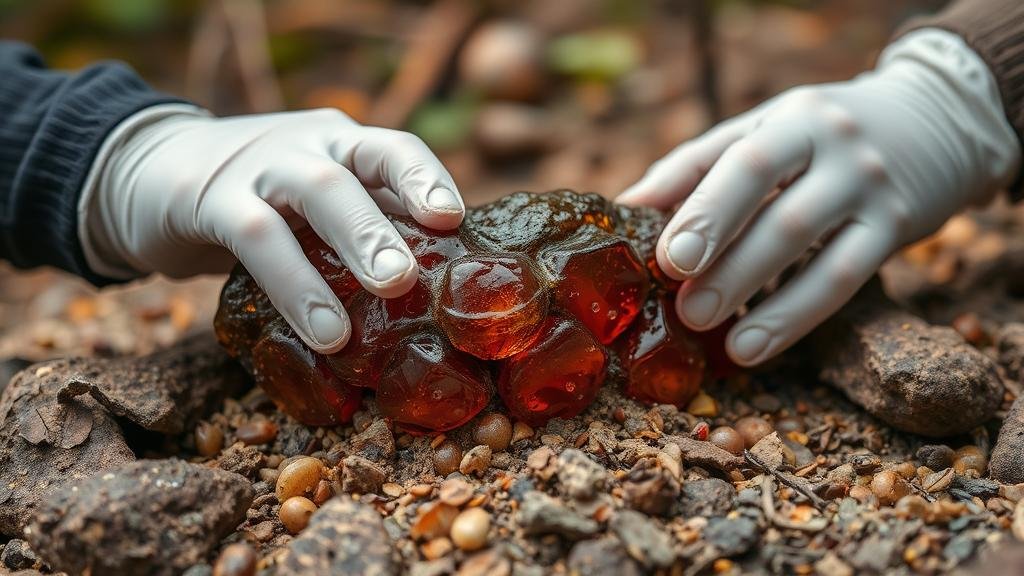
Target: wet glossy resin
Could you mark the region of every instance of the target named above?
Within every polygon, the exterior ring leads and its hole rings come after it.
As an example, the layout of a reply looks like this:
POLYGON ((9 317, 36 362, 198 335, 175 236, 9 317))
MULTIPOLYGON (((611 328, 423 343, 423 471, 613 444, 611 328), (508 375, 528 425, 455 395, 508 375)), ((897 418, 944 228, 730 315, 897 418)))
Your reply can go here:
POLYGON ((670 302, 677 285, 662 275, 655 264, 654 246, 668 215, 652 209, 616 207, 597 195, 560 191, 543 194, 517 193, 469 212, 459 231, 431 231, 404 217, 391 218, 420 264, 420 282, 405 296, 384 300, 363 290, 335 252, 308 228, 297 234, 305 252, 345 305, 352 319, 353 335, 341 352, 325 356, 309 351, 279 316, 252 278, 239 266, 224 287, 214 327, 224 347, 243 364, 280 408, 305 423, 320 425, 346 422, 358 407, 365 391, 375 392, 378 408, 400 428, 416 434, 455 428, 475 417, 497 392, 513 417, 533 425, 578 414, 593 401, 602 385, 622 385, 626 393, 642 401, 685 405, 697 392, 705 376, 705 354, 699 340, 677 321, 670 302))

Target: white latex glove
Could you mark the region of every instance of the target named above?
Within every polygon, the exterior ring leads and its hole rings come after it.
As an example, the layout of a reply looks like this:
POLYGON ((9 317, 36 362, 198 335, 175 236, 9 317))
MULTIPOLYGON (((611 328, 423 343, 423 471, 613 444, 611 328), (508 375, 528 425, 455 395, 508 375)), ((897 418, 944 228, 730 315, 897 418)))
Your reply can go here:
POLYGON ((80 204, 80 234, 88 263, 99 274, 124 279, 156 271, 177 278, 203 273, 228 271, 237 257, 270 297, 274 305, 309 346, 321 352, 334 352, 346 344, 352 328, 341 303, 303 253, 291 229, 308 223, 339 255, 367 290, 382 297, 395 297, 408 291, 415 284, 419 270, 410 250, 381 210, 406 211, 422 224, 437 229, 455 229, 462 221, 465 208, 450 175, 422 142, 410 133, 361 126, 339 111, 329 109, 214 119, 193 108, 171 106, 145 112, 107 139, 101 167, 95 167, 80 204))
POLYGON ((927 28, 907 35, 885 50, 876 69, 848 82, 796 88, 683 144, 653 165, 644 177, 619 197, 618 202, 669 207, 681 204, 660 238, 657 250, 658 263, 668 276, 686 280, 675 303, 683 323, 696 330, 708 330, 730 317, 763 286, 820 240, 824 247, 801 273, 748 313, 728 332, 727 351, 736 363, 753 366, 787 348, 842 306, 872 275, 891 252, 936 230, 943 222, 969 204, 985 202, 1015 177, 1021 157, 1020 145, 1004 114, 996 83, 983 61, 955 34, 927 28))

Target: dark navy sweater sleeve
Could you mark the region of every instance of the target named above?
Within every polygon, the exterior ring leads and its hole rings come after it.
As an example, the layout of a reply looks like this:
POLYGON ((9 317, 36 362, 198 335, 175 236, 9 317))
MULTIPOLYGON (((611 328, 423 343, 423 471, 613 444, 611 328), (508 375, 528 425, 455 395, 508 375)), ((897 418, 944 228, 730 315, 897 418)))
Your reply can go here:
POLYGON ((149 106, 182 100, 153 91, 125 64, 113 62, 98 63, 73 74, 49 70, 38 53, 24 44, 0 41, 0 258, 24 268, 46 265, 59 267, 101 286, 112 281, 95 274, 87 266, 78 236, 77 207, 81 189, 105 137, 124 119, 149 106))

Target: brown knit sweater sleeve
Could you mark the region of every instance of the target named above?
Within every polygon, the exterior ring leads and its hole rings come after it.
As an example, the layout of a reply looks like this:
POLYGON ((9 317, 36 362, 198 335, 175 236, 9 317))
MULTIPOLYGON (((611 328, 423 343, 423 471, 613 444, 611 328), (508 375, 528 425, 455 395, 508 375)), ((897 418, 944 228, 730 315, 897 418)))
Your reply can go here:
MULTIPOLYGON (((954 0, 939 14, 912 19, 898 32, 897 37, 913 30, 928 27, 941 28, 960 35, 966 42, 988 65, 997 81, 1006 114, 1018 137, 1024 142, 1024 0, 954 0)), ((1021 195, 1019 179, 1014 191, 1017 198, 1021 195)))

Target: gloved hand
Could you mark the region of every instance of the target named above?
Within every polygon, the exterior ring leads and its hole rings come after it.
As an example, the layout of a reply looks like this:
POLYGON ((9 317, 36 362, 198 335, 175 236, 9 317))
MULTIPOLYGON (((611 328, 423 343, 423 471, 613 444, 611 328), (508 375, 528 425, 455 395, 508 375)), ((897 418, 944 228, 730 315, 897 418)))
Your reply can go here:
POLYGON ((1004 113, 995 81, 982 60, 958 36, 933 28, 909 34, 886 49, 877 68, 851 81, 793 89, 679 147, 653 165, 645 176, 618 198, 619 202, 669 207, 681 204, 660 238, 657 250, 658 264, 670 277, 687 280, 677 295, 677 310, 684 323, 695 330, 708 330, 728 318, 769 281, 820 240, 824 247, 800 273, 741 319, 727 334, 727 351, 737 364, 754 365, 782 351, 840 308, 895 250, 936 230, 945 220, 971 203, 985 202, 1015 177, 1021 159, 1020 145, 1004 113))
POLYGON ((307 223, 338 253, 366 290, 382 297, 395 297, 408 291, 416 283, 418 268, 410 250, 380 209, 407 213, 425 226, 447 230, 460 225, 465 209, 451 176, 422 142, 411 134, 379 128, 363 127, 339 111, 331 109, 214 119, 195 109, 170 108, 115 135, 93 182, 84 190, 80 208, 80 233, 87 260, 96 273, 116 278, 129 278, 156 271, 177 278, 203 273, 228 271, 237 257, 265 291, 275 306, 308 345, 320 352, 335 352, 345 344, 352 330, 345 309, 303 254, 292 230, 307 223))

